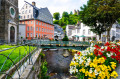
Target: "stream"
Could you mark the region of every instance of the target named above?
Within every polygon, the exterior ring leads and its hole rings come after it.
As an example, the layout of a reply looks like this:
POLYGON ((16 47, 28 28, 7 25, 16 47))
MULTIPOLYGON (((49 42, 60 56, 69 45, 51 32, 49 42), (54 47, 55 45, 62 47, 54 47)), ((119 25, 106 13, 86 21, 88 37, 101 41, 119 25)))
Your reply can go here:
POLYGON ((76 79, 74 78, 70 78, 71 75, 69 73, 69 69, 70 65, 69 67, 71 61, 73 57, 69 52, 67 49, 46 49, 44 50, 43 51, 44 55, 45 53, 45 58, 48 64, 48 74, 51 76, 50 79, 76 79))

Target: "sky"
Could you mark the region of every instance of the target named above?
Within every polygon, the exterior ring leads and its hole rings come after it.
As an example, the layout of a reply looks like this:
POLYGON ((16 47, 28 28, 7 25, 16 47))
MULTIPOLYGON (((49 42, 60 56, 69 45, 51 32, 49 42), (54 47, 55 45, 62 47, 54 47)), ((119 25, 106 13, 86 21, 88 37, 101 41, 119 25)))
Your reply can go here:
MULTIPOLYGON (((72 10, 73 13, 74 9, 79 10, 80 10, 80 7, 84 5, 82 4, 87 4, 87 2, 88 0, 26 0, 27 2, 32 3, 34 1, 36 2, 36 5, 39 9, 41 7, 42 8, 47 7, 51 13, 52 14, 56 12, 59 12, 62 17, 62 13, 65 11, 67 11, 69 14, 72 10)), ((18 0, 19 2, 19 10, 22 8, 25 3, 24 0, 18 0)))

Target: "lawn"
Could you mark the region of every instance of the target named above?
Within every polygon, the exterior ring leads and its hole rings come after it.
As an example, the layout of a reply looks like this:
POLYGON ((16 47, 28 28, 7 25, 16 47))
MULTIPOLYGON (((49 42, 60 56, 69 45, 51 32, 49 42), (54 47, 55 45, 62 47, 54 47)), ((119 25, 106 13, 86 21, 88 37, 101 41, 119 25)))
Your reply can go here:
POLYGON ((0 45, 0 50, 5 50, 3 49, 9 48, 16 47, 12 45, 0 45))
MULTIPOLYGON (((16 64, 19 61, 19 59, 21 59, 24 57, 29 53, 29 46, 20 46, 21 47, 13 48, 13 49, 10 49, 2 52, 0 52, 0 54, 4 54, 5 56, 8 56, 10 54, 10 56, 9 56, 12 59, 12 61, 14 61, 16 64), (19 52, 20 51, 20 53, 19 52), (26 48, 26 49, 25 49, 26 48), (11 52, 12 52, 12 53, 11 52), (11 53, 11 54, 10 53, 11 53), (19 57, 20 56, 20 57, 19 57)), ((5 71, 8 70, 11 66, 12 65, 12 62, 10 60, 7 60, 4 66, 3 66, 2 71, 5 71)), ((6 59, 6 57, 4 57, 4 56, 0 55, 0 70, 4 62, 5 62, 6 59)), ((31 51, 35 49, 35 47, 32 47, 31 45, 30 50, 31 51)), ((7 46, 5 48, 11 48, 12 46, 7 46)), ((2 49, 4 49, 1 47, 2 49)), ((4 46, 3 46, 4 47, 4 46)))

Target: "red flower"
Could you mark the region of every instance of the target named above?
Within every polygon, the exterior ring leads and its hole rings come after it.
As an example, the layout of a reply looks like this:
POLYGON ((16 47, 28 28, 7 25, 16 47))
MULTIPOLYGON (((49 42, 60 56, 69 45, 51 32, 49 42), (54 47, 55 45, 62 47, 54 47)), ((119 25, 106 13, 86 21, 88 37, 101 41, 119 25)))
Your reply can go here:
POLYGON ((81 52, 76 53, 79 55, 80 55, 81 52))
POLYGON ((98 50, 96 49, 94 49, 94 53, 97 57, 98 55, 98 50))
POLYGON ((116 57, 113 55, 110 57, 114 59, 116 57))
POLYGON ((106 57, 105 56, 101 56, 104 57, 106 60, 106 57))
POLYGON ((111 49, 108 45, 107 50, 107 51, 111 51, 111 49))
POLYGON ((103 55, 103 54, 100 50, 98 53, 99 55, 103 55))
POLYGON ((107 46, 112 45, 108 42, 104 45, 107 46))
POLYGON ((102 48, 97 45, 93 46, 96 47, 98 49, 99 49, 102 48))

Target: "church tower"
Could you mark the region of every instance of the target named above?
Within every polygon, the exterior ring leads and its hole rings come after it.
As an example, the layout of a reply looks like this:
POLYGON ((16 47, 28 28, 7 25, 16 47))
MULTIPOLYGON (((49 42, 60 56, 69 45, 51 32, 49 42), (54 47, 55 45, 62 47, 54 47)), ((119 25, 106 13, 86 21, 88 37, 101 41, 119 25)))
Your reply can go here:
POLYGON ((18 0, 0 0, 0 40, 7 43, 17 43, 18 35, 18 28, 19 20, 18 5, 18 0))

